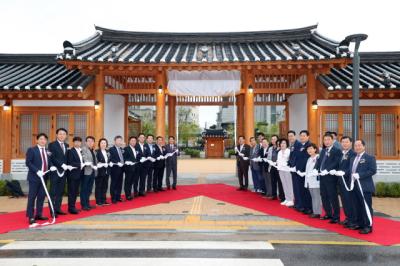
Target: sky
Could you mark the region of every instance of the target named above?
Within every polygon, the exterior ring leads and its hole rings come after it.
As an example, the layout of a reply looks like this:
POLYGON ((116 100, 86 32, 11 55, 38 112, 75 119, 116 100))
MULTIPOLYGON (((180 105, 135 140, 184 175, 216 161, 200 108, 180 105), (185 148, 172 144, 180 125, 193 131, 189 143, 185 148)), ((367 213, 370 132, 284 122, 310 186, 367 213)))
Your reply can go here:
MULTIPOLYGON (((248 31, 285 29, 296 28, 317 24, 319 33, 333 40, 340 41, 350 34, 359 33, 365 33, 369 35, 368 39, 361 45, 360 51, 400 51, 399 19, 400 1, 390 0, 370 1, 363 1, 337 0, 333 1, 313 0, 281 0, 277 1, 265 0, 200 0, 196 1, 184 0, 143 0, 139 1, 131 0, 34 0, 1 0, 0 5, 0 28, 1 32, 0 45, 0 53, 58 53, 62 51, 62 44, 64 40, 75 42, 85 39, 95 33, 94 25, 115 29, 134 31, 189 32, 248 31)), ((214 119, 216 111, 211 108, 202 108, 200 112, 209 112, 209 115, 201 115, 214 119)))

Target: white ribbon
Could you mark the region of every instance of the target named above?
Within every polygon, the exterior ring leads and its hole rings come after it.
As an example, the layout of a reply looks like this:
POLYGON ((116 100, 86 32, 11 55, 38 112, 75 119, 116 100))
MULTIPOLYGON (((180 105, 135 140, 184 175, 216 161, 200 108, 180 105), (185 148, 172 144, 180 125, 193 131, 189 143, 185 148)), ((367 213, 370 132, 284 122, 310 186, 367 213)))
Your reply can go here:
POLYGON ((364 205, 367 215, 369 222, 369 226, 372 226, 373 222, 371 213, 367 203, 364 196, 362 186, 360 181, 358 180, 360 179, 356 179, 357 181, 358 186, 363 199, 364 205))
POLYGON ((30 225, 29 224, 29 228, 32 228, 40 226, 44 226, 54 224, 56 220, 55 215, 53 204, 49 194, 45 183, 43 178, 47 173, 51 171, 56 171, 58 172, 56 167, 52 166, 54 167, 50 167, 50 169, 44 172, 40 171, 42 173, 41 175, 37 174, 37 175, 40 179, 46 195, 48 199, 51 210, 52 217, 52 221, 51 222, 39 223, 34 223, 30 225), (55 170, 54 169, 55 167, 55 170))

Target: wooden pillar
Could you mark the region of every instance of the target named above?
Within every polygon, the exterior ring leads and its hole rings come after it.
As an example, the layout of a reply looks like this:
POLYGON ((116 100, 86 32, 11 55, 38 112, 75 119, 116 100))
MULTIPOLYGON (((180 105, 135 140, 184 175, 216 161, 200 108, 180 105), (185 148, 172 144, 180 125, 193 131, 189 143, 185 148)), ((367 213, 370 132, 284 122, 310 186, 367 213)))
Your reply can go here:
POLYGON ((244 96, 243 94, 239 94, 237 95, 236 96, 237 115, 236 121, 237 135, 237 136, 242 135, 244 135, 244 124, 243 126, 244 120, 244 96))
POLYGON ((307 121, 308 125, 308 129, 310 133, 310 140, 315 143, 318 143, 318 134, 317 130, 318 126, 317 110, 313 110, 313 101, 317 100, 316 93, 316 78, 313 72, 312 71, 308 71, 307 76, 307 115, 308 119, 307 121))
POLYGON ((156 136, 160 136, 164 137, 165 135, 165 94, 164 89, 165 91, 165 85, 163 72, 159 71, 156 77, 156 136))
POLYGON ((104 85, 105 87, 104 81, 104 75, 102 70, 100 70, 100 72, 96 75, 95 80, 94 88, 95 102, 96 100, 98 105, 97 105, 94 112, 94 136, 97 142, 100 138, 104 137, 104 109, 105 105, 104 98, 104 85))
POLYGON ((176 96, 168 95, 168 135, 171 136, 175 136, 176 134, 176 96))
POLYGON ((8 110, 3 110, 3 106, 0 106, 1 110, 0 112, 1 118, 1 126, 2 128, 0 136, 1 140, 0 141, 0 146, 1 152, 0 157, 3 161, 3 173, 10 173, 11 168, 12 146, 12 110, 11 102, 6 102, 10 104, 11 108, 8 110))
POLYGON ((246 143, 247 143, 251 142, 249 141, 250 137, 254 136, 254 96, 253 87, 249 88, 249 86, 253 85, 251 83, 250 73, 246 73, 245 78, 244 76, 243 88, 245 92, 244 95, 244 127, 246 143))

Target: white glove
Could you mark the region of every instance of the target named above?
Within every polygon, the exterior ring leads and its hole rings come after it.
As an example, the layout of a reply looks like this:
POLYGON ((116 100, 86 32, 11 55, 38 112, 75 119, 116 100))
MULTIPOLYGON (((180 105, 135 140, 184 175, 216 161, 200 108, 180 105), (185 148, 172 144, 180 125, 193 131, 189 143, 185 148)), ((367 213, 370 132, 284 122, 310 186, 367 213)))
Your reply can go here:
POLYGON ((68 166, 66 164, 62 164, 61 167, 64 171, 68 170, 68 166))
POLYGON ((67 168, 70 172, 72 170, 77 168, 69 165, 68 164, 67 168))
POLYGON ((161 160, 165 159, 165 158, 162 154, 160 157, 161 160))
POLYGON ((92 162, 85 162, 84 165, 87 166, 91 166, 92 164, 92 162))
POLYGON ((124 165, 120 162, 119 162, 116 164, 120 167, 122 167, 124 165))
POLYGON ((39 176, 41 178, 43 178, 44 174, 45 173, 41 170, 39 170, 38 172, 37 170, 37 174, 36 172, 37 176, 39 176))
POLYGON ((92 167, 95 171, 96 169, 97 171, 98 167, 93 165, 92 167))
POLYGON ((289 168, 290 172, 296 172, 296 167, 291 167, 289 168))
POLYGON ((339 176, 344 176, 345 174, 345 172, 343 171, 339 171, 341 170, 335 172, 337 173, 334 175, 339 176))
POLYGON ((109 164, 110 167, 113 167, 114 165, 113 161, 112 163, 111 161, 109 164))
POLYGON ((318 176, 318 170, 314 169, 313 168, 312 175, 317 176, 318 176))
POLYGON ((355 178, 357 180, 361 179, 360 178, 359 174, 358 173, 354 173, 353 175, 352 173, 353 178, 355 178))
POLYGON ((238 153, 239 153, 239 151, 237 147, 235 147, 235 152, 238 153))
POLYGON ((98 163, 97 166, 98 169, 103 167, 106 166, 102 163, 98 163))
POLYGON ((246 161, 250 159, 247 157, 243 157, 243 161, 244 159, 246 161))
POLYGON ((52 171, 57 171, 57 168, 55 166, 51 166, 49 170, 52 171))
POLYGON ((336 173, 337 171, 333 169, 329 171, 329 174, 332 175, 336 175, 336 173))
POLYGON ((143 157, 143 158, 140 159, 141 164, 142 163, 146 161, 147 159, 143 157))
POLYGON ((324 170, 319 174, 322 176, 324 176, 330 173, 325 169, 326 170, 324 170))
POLYGON ((302 172, 301 173, 298 169, 296 173, 300 176, 303 177, 306 175, 306 173, 302 172))
POLYGON ((151 162, 155 162, 157 160, 151 157, 148 157, 148 158, 151 162))

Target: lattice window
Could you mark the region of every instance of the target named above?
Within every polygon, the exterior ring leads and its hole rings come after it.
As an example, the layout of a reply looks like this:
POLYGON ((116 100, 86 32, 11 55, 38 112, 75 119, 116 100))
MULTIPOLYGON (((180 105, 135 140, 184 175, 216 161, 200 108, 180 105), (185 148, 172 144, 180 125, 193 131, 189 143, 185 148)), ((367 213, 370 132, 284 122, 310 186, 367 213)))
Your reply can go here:
POLYGON ((33 115, 31 114, 21 114, 19 118, 20 123, 19 124, 19 137, 20 135, 19 143, 19 151, 24 154, 25 154, 28 148, 32 146, 33 128, 33 115))
POLYGON ((338 132, 338 114, 336 113, 325 113, 324 116, 323 125, 324 125, 322 134, 328 131, 331 131, 338 132))
POLYGON ((362 117, 362 132, 363 138, 368 145, 366 147, 366 152, 372 154, 376 154, 376 114, 363 114, 362 117))
POLYGON ((381 133, 382 137, 381 154, 383 156, 396 156, 396 118, 395 114, 391 113, 393 114, 382 114, 380 115, 381 119, 381 133))
POLYGON ((84 139, 86 138, 88 130, 88 114, 84 113, 75 113, 74 116, 74 136, 78 136, 84 139))
POLYGON ((344 113, 343 116, 343 136, 352 136, 352 115, 347 113, 344 113))
POLYGON ((69 121, 70 115, 68 114, 57 114, 56 117, 56 128, 64 128, 68 129, 69 127, 69 121))
POLYGON ((44 133, 48 136, 50 136, 51 128, 51 115, 49 114, 39 114, 38 121, 38 132, 40 133, 44 133))

